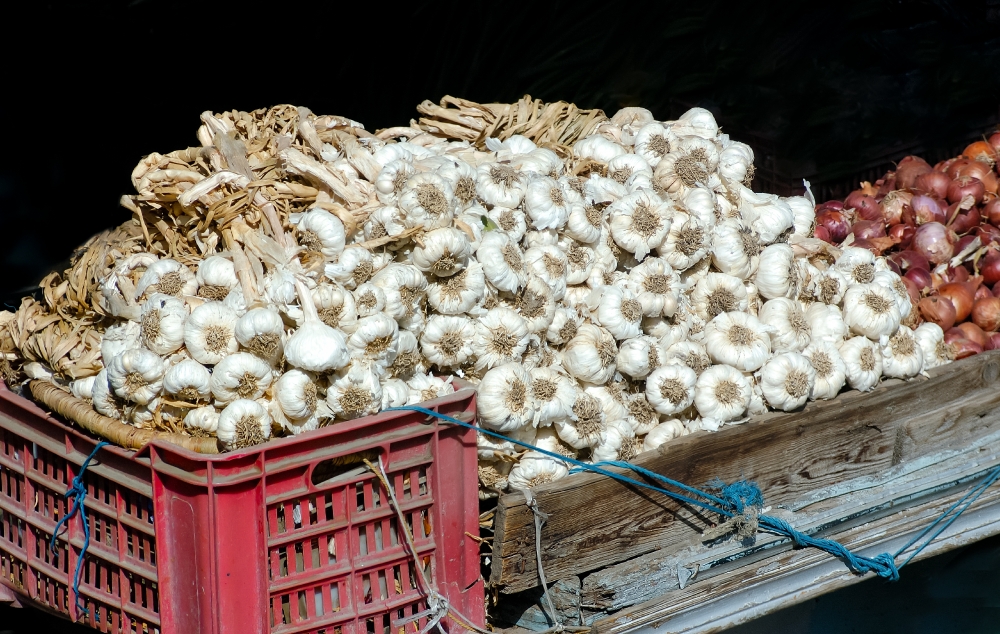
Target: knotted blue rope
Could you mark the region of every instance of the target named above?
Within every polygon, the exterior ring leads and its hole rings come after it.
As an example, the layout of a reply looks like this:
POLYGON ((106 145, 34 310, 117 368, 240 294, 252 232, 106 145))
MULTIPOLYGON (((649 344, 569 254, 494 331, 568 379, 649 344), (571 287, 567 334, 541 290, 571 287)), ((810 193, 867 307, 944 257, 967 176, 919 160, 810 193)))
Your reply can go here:
POLYGON ((90 528, 85 513, 86 486, 83 478, 90 463, 100 449, 110 443, 101 440, 82 464, 78 474, 73 478, 71 486, 64 496, 68 499, 73 497, 73 503, 69 512, 60 519, 56 526, 50 541, 49 550, 54 555, 58 555, 56 544, 60 531, 65 525, 68 530, 68 521, 79 513, 82 521, 84 536, 84 543, 77 561, 73 584, 73 590, 77 611, 85 615, 89 615, 89 610, 80 602, 79 586, 83 562, 90 544, 90 528))
MULTIPOLYGON (((681 483, 634 464, 618 461, 587 463, 558 454, 419 406, 401 406, 384 411, 414 411, 538 452, 573 466, 571 472, 588 471, 606 476, 626 484, 655 491, 677 501, 730 518, 744 515, 752 509, 758 510, 764 507, 763 495, 756 483, 742 480, 725 485, 720 479, 709 484, 716 495, 681 483), (679 493, 608 470, 603 466, 610 466, 629 470, 683 492, 679 493)), ((841 560, 851 571, 861 575, 870 572, 891 581, 899 580, 899 570, 922 551, 957 519, 986 489, 1000 478, 1000 466, 991 471, 983 481, 948 509, 934 522, 895 553, 883 553, 870 557, 857 555, 838 542, 829 539, 815 538, 795 529, 783 519, 765 515, 756 518, 759 527, 768 532, 788 538, 797 546, 817 548, 841 560), (917 543, 921 544, 898 566, 895 560, 917 543), (939 529, 930 534, 939 523, 939 529)))

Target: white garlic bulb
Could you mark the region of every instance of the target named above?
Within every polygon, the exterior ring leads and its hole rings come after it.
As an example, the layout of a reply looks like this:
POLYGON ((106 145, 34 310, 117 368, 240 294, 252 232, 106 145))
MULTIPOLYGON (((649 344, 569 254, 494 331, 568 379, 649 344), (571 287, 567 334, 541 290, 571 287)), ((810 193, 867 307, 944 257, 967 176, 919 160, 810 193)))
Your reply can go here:
POLYGON ((809 400, 825 400, 835 398, 845 384, 847 368, 835 344, 824 341, 813 341, 802 353, 810 362, 815 372, 815 381, 809 400))
POLYGON ((618 340, 628 339, 640 335, 643 315, 642 305, 631 290, 624 287, 606 287, 601 290, 597 307, 595 313, 596 321, 618 340))
POLYGON ((553 425, 560 438, 569 445, 577 450, 596 447, 604 442, 609 425, 601 403, 597 398, 580 390, 573 405, 571 418, 554 421, 553 425))
POLYGON ((892 271, 888 270, 877 270, 874 276, 873 283, 881 285, 892 291, 902 320, 905 320, 910 314, 912 310, 912 303, 907 289, 899 275, 892 271))
POLYGON ((874 281, 875 269, 875 256, 865 248, 847 246, 843 248, 840 256, 833 266, 848 280, 849 285, 864 284, 869 284, 874 281))
POLYGON ((468 266, 453 276, 430 283, 426 291, 427 301, 431 308, 440 313, 448 315, 457 315, 471 311, 484 297, 486 289, 486 280, 483 266, 475 260, 470 260, 468 266))
POLYGON ((568 263, 566 254, 554 244, 531 247, 525 251, 523 260, 526 271, 539 277, 552 289, 552 296, 555 301, 562 300, 566 292, 567 282, 568 263))
MULTIPOLYGON (((376 274, 371 281, 374 285, 380 287, 385 295, 385 312, 397 320, 410 316, 420 308, 427 285, 427 280, 421 271, 412 265, 395 263, 387 266, 376 274)), ((356 299, 360 310, 360 297, 356 295, 356 299)))
POLYGON ((507 478, 508 483, 511 488, 520 490, 529 489, 561 479, 568 474, 568 468, 564 462, 552 458, 539 452, 528 451, 511 470, 507 478))
MULTIPOLYGON (((635 436, 642 436, 646 434, 661 423, 660 416, 648 401, 644 393, 641 392, 631 395, 628 404, 628 414, 626 421, 630 427, 635 436)), ((642 450, 637 447, 632 448, 638 452, 642 450)))
POLYGON ((458 367, 470 359, 473 355, 473 343, 476 333, 475 323, 465 317, 444 315, 433 315, 428 319, 426 327, 420 337, 421 352, 426 359, 440 368, 458 367))
POLYGON ((704 139, 711 140, 717 137, 719 129, 713 114, 704 108, 696 107, 690 109, 680 116, 672 127, 673 132, 679 136, 696 136, 704 139))
POLYGON ((622 447, 626 440, 634 438, 634 434, 629 426, 623 421, 615 421, 608 424, 606 432, 599 443, 592 448, 591 458, 595 463, 618 460, 622 447))
POLYGON ((506 363, 489 370, 483 377, 478 388, 478 408, 481 426, 501 432, 507 432, 533 424, 536 412, 536 406, 532 390, 530 374, 517 363, 506 363))
MULTIPOLYGON (((386 296, 382 288, 372 283, 365 283, 358 286, 352 293, 354 306, 356 311, 356 316, 362 318, 383 312, 386 306, 386 296)), ((331 305, 337 300, 332 296, 328 298, 323 298, 326 304, 331 305)), ((323 320, 327 325, 331 325, 327 320, 323 320)), ((356 328, 356 319, 352 328, 356 328)), ((319 304, 316 311, 319 313, 319 304)))
POLYGON ((75 380, 70 382, 70 391, 77 399, 91 399, 93 395, 93 388, 96 381, 97 375, 75 380))
POLYGON ((523 198, 527 184, 526 176, 508 164, 498 163, 484 163, 477 168, 476 190, 479 196, 488 205, 504 207, 512 209, 519 206, 523 198))
POLYGON ((640 128, 636 134, 634 144, 635 154, 645 159, 651 168, 655 168, 664 156, 669 153, 671 141, 675 136, 664 125, 653 120, 640 128))
POLYGON ((600 403, 606 419, 609 423, 624 421, 628 414, 629 399, 624 390, 624 384, 616 382, 610 382, 604 385, 583 385, 583 392, 597 399, 600 403))
POLYGON ((401 148, 401 144, 392 144, 376 152, 376 159, 383 166, 375 181, 376 195, 378 200, 387 205, 392 205, 396 203, 405 183, 416 171, 411 162, 413 156, 401 148), (387 151, 395 153, 406 152, 406 154, 397 155, 391 158, 387 151), (378 157, 379 153, 383 155, 382 161, 378 157))
POLYGON ((849 283, 844 274, 834 267, 831 267, 815 278, 813 285, 813 296, 820 302, 831 305, 840 305, 848 287, 849 283))
POLYGON ((488 218, 492 222, 515 242, 520 241, 524 236, 528 229, 527 221, 525 213, 519 209, 513 209, 504 207, 496 206, 485 213, 488 218))
POLYGON ((581 205, 572 205, 564 232, 571 238, 585 244, 593 244, 600 238, 602 228, 606 226, 604 209, 593 205, 581 205))
POLYGON ((529 371, 532 396, 534 400, 537 413, 537 426, 547 426, 555 421, 572 417, 572 407, 577 397, 578 389, 574 381, 561 372, 549 367, 537 367, 529 371))
POLYGON ((761 241, 765 244, 772 244, 784 238, 792 229, 794 225, 794 216, 790 207, 776 196, 771 194, 760 194, 752 192, 749 188, 741 188, 743 198, 754 208, 751 214, 756 217, 751 224, 754 230, 759 234, 761 241))
POLYGON ((748 296, 746 287, 743 281, 739 278, 728 274, 709 272, 697 283, 690 293, 690 303, 696 315, 704 320, 710 320, 720 314, 734 311, 745 312, 748 308, 748 296))
POLYGON ((800 288, 800 269, 794 255, 793 247, 783 243, 777 243, 766 247, 761 251, 757 273, 754 279, 756 285, 762 297, 769 299, 781 297, 797 298, 800 288))
MULTIPOLYGON (((331 284, 318 284, 311 292, 313 301, 320 319, 324 324, 349 334, 355 331, 358 321, 358 309, 353 292, 337 285, 331 284)), ((375 296, 375 306, 379 305, 379 296, 381 296, 381 306, 384 306, 384 296, 379 288, 369 284, 366 288, 372 289, 375 296)), ((366 306, 368 314, 371 314, 370 307, 366 306)))
POLYGON ((690 341, 679 341, 667 347, 664 353, 664 364, 676 364, 683 365, 692 369, 696 374, 700 374, 711 366, 712 362, 704 346, 696 342, 690 341))
POLYGON ((629 271, 625 286, 634 293, 642 308, 643 314, 648 317, 665 316, 670 317, 676 312, 681 289, 680 278, 670 265, 663 258, 653 257, 647 257, 644 261, 629 271))
POLYGON ((253 354, 239 352, 223 358, 215 367, 211 376, 211 392, 217 404, 223 405, 239 399, 259 399, 271 385, 273 377, 270 365, 253 354))
POLYGON ((162 389, 162 381, 165 369, 163 359, 153 352, 139 348, 127 350, 110 360, 107 369, 107 376, 109 384, 117 396, 140 405, 144 405, 155 399, 162 389))
POLYGON ((564 347, 562 354, 562 364, 571 375, 583 382, 594 384, 603 384, 611 379, 616 369, 615 362, 618 352, 614 338, 607 330, 593 324, 585 323, 578 328, 577 333, 564 347))
POLYGON ((285 342, 285 355, 289 364, 302 370, 321 373, 340 368, 348 364, 349 358, 345 337, 342 332, 324 324, 319 317, 310 292, 301 281, 296 283, 299 299, 304 315, 303 322, 299 327, 285 342))
POLYGON ((744 416, 751 401, 751 385, 743 373, 730 365, 720 364, 711 367, 701 373, 696 383, 694 404, 701 418, 721 422, 733 421, 744 416))
POLYGON ((234 330, 234 335, 239 344, 246 350, 271 363, 277 363, 281 359, 283 352, 283 346, 284 324, 279 314, 274 310, 267 308, 256 308, 247 312, 237 320, 234 330))
POLYGON ((184 343, 191 357, 200 363, 208 365, 218 364, 225 356, 235 353, 239 348, 234 333, 238 317, 233 310, 221 302, 207 302, 194 309, 184 323, 184 343))
POLYGON ((114 358, 121 355, 124 351, 133 348, 138 348, 142 346, 141 338, 141 327, 138 322, 129 320, 121 322, 110 327, 104 332, 101 342, 101 356, 106 368, 114 358))
POLYGON ((100 414, 118 420, 122 419, 124 414, 122 403, 116 396, 109 383, 108 376, 108 369, 104 368, 96 375, 94 383, 91 389, 91 398, 94 409, 100 414))
POLYGON ((646 335, 641 335, 621 342, 616 359, 616 367, 618 371, 634 379, 640 380, 645 379, 653 371, 665 363, 665 347, 661 346, 660 340, 655 337, 646 335))
POLYGON ((172 296, 195 295, 198 289, 198 285, 195 275, 185 266, 173 259, 162 259, 151 263, 136 284, 134 298, 138 300, 148 293, 154 292, 172 296))
POLYGON ((187 429, 198 432, 205 432, 211 434, 217 433, 220 414, 213 406, 207 406, 191 410, 184 416, 184 425, 187 429))
POLYGON ((572 204, 562 186, 555 179, 545 176, 536 176, 528 180, 524 196, 524 209, 531 221, 531 225, 537 229, 559 229, 566 223, 570 214, 572 204))
POLYGON ((712 238, 710 233, 700 219, 683 211, 676 211, 671 221, 670 228, 663 242, 657 249, 662 258, 676 270, 685 270, 703 260, 711 247, 712 238))
POLYGON ((510 292, 516 292, 526 281, 526 274, 523 254, 515 242, 508 236, 501 232, 489 232, 483 237, 476 255, 479 262, 482 266, 485 278, 499 290, 510 292))
POLYGON ((468 236, 460 230, 452 227, 445 227, 432 230, 423 235, 421 244, 414 249, 410 256, 413 265, 421 271, 434 274, 439 277, 448 277, 465 268, 471 255, 472 251, 468 236))
POLYGON ((303 421, 312 417, 316 414, 319 397, 316 383, 310 375, 299 370, 291 369, 280 376, 276 382, 274 391, 275 401, 284 416, 293 421, 303 421))
POLYGON ((783 202, 791 209, 793 216, 793 234, 804 237, 812 237, 815 226, 815 212, 814 205, 806 198, 802 196, 791 196, 783 199, 783 202))
POLYGON ((362 364, 353 363, 339 372, 331 383, 327 390, 326 402, 332 412, 339 418, 347 420, 377 413, 382 402, 382 389, 376 372, 362 364))
MULTIPOLYGON (((750 146, 739 142, 731 142, 720 151, 719 162, 719 175, 727 182, 746 183, 754 161, 754 154, 750 146)), ((813 215, 813 210, 810 205, 809 212, 813 215)))
POLYGON ((610 225, 611 233, 617 245, 626 251, 635 255, 636 259, 640 261, 652 250, 661 245, 670 229, 673 210, 671 205, 650 191, 639 190, 616 201, 609 208, 611 218, 610 225))
POLYGON ((753 230, 736 219, 727 219, 717 225, 713 233, 713 244, 711 254, 712 263, 722 272, 746 280, 755 275, 759 267, 762 246, 759 237, 753 230))
POLYGON ((687 433, 686 429, 681 421, 677 419, 670 419, 661 423, 648 432, 645 437, 643 447, 645 451, 652 451, 664 444, 687 433))
POLYGON ((168 368, 164 374, 163 383, 163 390, 168 394, 174 395, 181 400, 194 403, 208 400, 211 395, 211 375, 205 367, 193 359, 184 359, 168 368))
POLYGON ((547 341, 553 344, 563 344, 569 341, 576 335, 580 325, 582 324, 582 318, 575 309, 559 306, 553 311, 553 319, 546 330, 545 335, 547 341))
POLYGON ((882 372, 884 376, 903 379, 915 376, 922 371, 924 365, 922 348, 915 338, 912 330, 905 325, 901 325, 893 336, 883 335, 880 339, 883 365, 882 372))
POLYGON ((407 179, 396 203, 404 213, 404 223, 409 229, 418 227, 428 230, 448 226, 456 210, 452 185, 445 179, 434 173, 419 173, 407 179))
POLYGON ((705 328, 705 348, 713 362, 732 366, 743 371, 754 371, 761 367, 771 352, 771 342, 769 334, 773 329, 749 314, 737 312, 727 312, 717 316, 710 321, 705 328))
POLYGON ((327 263, 324 268, 325 275, 332 280, 347 289, 352 290, 359 285, 369 281, 376 271, 372 254, 367 248, 356 245, 348 245, 343 250, 336 263, 327 263))
POLYGON ((407 381, 408 391, 407 404, 415 404, 424 402, 450 394, 454 392, 454 388, 448 377, 437 377, 429 373, 427 374, 415 374, 407 381))
POLYGON ((354 332, 346 341, 348 353, 353 363, 361 363, 373 369, 380 376, 394 360, 398 352, 399 328, 397 322, 383 312, 360 319, 354 332))
POLYGON ((400 330, 397 346, 397 354, 392 364, 388 369, 388 375, 408 381, 414 374, 421 375, 426 373, 428 369, 427 359, 419 351, 419 344, 415 334, 405 330, 400 330))
POLYGON ((217 423, 216 434, 223 448, 228 451, 245 448, 264 443, 271 437, 271 418, 266 408, 255 400, 238 399, 226 406, 219 416, 217 423))
POLYGON ((889 336, 895 333, 900 324, 901 318, 895 295, 893 291, 880 284, 853 284, 844 295, 844 320, 851 332, 863 335, 875 341, 882 336, 889 336))
POLYGON ((812 393, 816 378, 816 373, 808 358, 796 352, 784 352, 773 355, 760 370, 760 388, 769 406, 782 411, 791 411, 804 405, 812 393))
POLYGON ((477 358, 476 367, 481 369, 494 367, 517 360, 525 351, 528 341, 529 333, 527 322, 518 314, 509 308, 497 307, 487 312, 475 325, 476 334, 471 344, 477 358))
POLYGON ((882 355, 876 344, 866 337, 856 336, 842 343, 839 347, 839 351, 845 364, 848 383, 854 389, 861 391, 869 391, 877 385, 882 373, 882 355))
POLYGON ((951 362, 953 357, 949 346, 945 343, 943 330, 937 324, 926 322, 917 327, 913 332, 913 336, 918 343, 922 351, 923 366, 922 370, 925 371, 951 362))
POLYGON ((292 222, 296 227, 298 243, 308 251, 320 252, 328 260, 335 261, 344 250, 346 233, 344 225, 337 216, 321 208, 312 208, 299 215, 293 214, 292 222))
POLYGON ((568 285, 582 284, 589 278, 597 261, 597 257, 593 248, 582 244, 564 235, 557 244, 558 248, 564 252, 567 262, 566 281, 568 285))
POLYGON ((648 402, 659 414, 670 415, 679 413, 690 407, 694 401, 695 395, 695 388, 698 378, 696 372, 685 365, 671 364, 662 366, 652 371, 646 380, 645 393, 648 402))
POLYGON ((536 333, 546 332, 553 320, 555 315, 556 303, 551 290, 547 283, 537 276, 531 275, 525 287, 515 299, 514 306, 520 315, 525 319, 529 332, 536 333))
POLYGON ((758 313, 758 319, 763 323, 772 327, 771 336, 771 347, 774 352, 800 352, 808 346, 811 340, 811 331, 810 324, 802 305, 798 300, 785 298, 775 298, 765 302, 758 313))
POLYGON ((197 267, 196 280, 198 284, 198 295, 207 299, 221 302, 239 283, 232 261, 225 257, 218 255, 213 255, 201 261, 197 267))
POLYGON ((409 392, 409 388, 403 380, 398 378, 384 378, 380 380, 382 391, 382 402, 380 408, 381 410, 394 407, 401 407, 407 403, 409 392))
POLYGON ((828 305, 818 302, 807 305, 805 314, 809 324, 812 342, 820 341, 831 344, 836 348, 849 336, 849 329, 844 321, 842 311, 835 305, 828 305))

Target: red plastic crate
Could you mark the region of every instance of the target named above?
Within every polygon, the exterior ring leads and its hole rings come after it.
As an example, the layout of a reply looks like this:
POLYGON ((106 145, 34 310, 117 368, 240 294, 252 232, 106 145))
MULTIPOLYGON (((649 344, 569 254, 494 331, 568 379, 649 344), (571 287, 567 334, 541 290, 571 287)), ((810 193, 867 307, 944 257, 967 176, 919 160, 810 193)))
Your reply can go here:
MULTIPOLYGON (((361 455, 383 461, 429 579, 450 604, 475 624, 484 625, 485 613, 478 544, 465 534, 478 535, 476 433, 415 412, 387 412, 228 454, 207 457, 158 441, 135 453, 111 446, 102 448, 86 472, 86 517, 92 531, 80 585, 81 600, 91 612, 83 622, 103 632, 186 634, 265 633, 414 634, 426 621, 395 626, 391 622, 426 610, 426 602, 387 495, 375 475, 356 459, 361 455)), ((84 539, 78 517, 58 541, 58 555, 49 554, 48 539, 68 507, 64 494, 96 441, 0 385, 0 581, 27 603, 78 620, 71 581, 84 539)), ((470 423, 476 415, 475 391, 463 390, 421 405, 470 423)), ((461 629, 448 619, 444 625, 453 631, 461 629)))

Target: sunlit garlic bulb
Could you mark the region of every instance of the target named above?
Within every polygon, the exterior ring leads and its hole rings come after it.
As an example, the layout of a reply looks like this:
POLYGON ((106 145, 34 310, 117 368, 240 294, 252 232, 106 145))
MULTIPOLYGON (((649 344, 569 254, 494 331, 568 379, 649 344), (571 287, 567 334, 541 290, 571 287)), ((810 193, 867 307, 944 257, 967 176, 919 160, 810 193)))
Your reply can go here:
POLYGON ((877 385, 882 373, 882 355, 876 344, 866 337, 858 336, 847 340, 839 346, 839 351, 845 364, 848 383, 854 389, 861 391, 869 391, 877 385))
POLYGON ((501 432, 507 432, 533 424, 536 412, 536 407, 531 388, 531 375, 517 363, 507 363, 493 368, 484 375, 478 388, 478 409, 481 423, 484 427, 501 432))
POLYGON ((671 316, 675 313, 677 306, 681 289, 680 278, 672 268, 663 258, 649 257, 629 271, 625 286, 635 294, 637 299, 641 305, 643 314, 648 317, 671 316))
POLYGON ((577 310, 561 306, 557 306, 554 312, 552 321, 546 330, 545 335, 547 341, 557 345, 565 343, 572 339, 576 334, 583 321, 577 310))
POLYGON ((529 332, 526 320, 511 309, 503 307, 497 307, 490 310, 475 324, 476 332, 472 345, 477 360, 475 365, 479 369, 487 369, 518 360, 524 352, 528 342, 529 332))
POLYGON ((552 458, 539 452, 528 451, 511 470, 507 478, 510 488, 520 490, 530 489, 559 480, 568 474, 568 466, 563 462, 552 458))
POLYGON ((213 406, 206 406, 190 410, 184 417, 184 427, 195 435, 208 434, 216 434, 217 432, 220 414, 213 406))
POLYGON ((688 433, 681 421, 677 419, 671 419, 661 423, 648 432, 644 439, 643 448, 646 451, 652 451, 672 440, 688 433))
POLYGON ((420 339, 421 352, 426 359, 440 368, 458 367, 470 359, 473 354, 472 344, 476 331, 475 324, 467 318, 458 316, 434 315, 429 318, 420 339))
POLYGON ((713 232, 712 262, 720 271, 746 280, 751 278, 758 270, 762 248, 759 236, 750 228, 736 219, 727 219, 717 225, 713 232))
POLYGON ((590 275, 596 262, 596 255, 593 249, 568 237, 564 236, 558 243, 558 248, 564 252, 567 260, 567 270, 566 277, 567 285, 575 285, 584 283, 590 275))
POLYGON ((344 225, 338 217, 324 209, 312 208, 295 218, 296 235, 298 243, 308 251, 321 253, 324 258, 333 261, 339 257, 344 249, 346 235, 344 225))
POLYGON ((231 290, 239 284, 232 261, 223 256, 215 255, 202 260, 197 267, 196 279, 198 286, 198 296, 211 300, 218 301, 224 300, 231 290))
POLYGON ((319 399, 317 385, 313 378, 308 374, 299 370, 291 369, 280 376, 276 382, 274 392, 276 402, 284 416, 293 421, 303 421, 315 415, 319 399))
POLYGON ((705 329, 705 347, 713 362, 729 365, 743 371, 753 371, 761 367, 771 353, 771 345, 769 333, 771 329, 756 318, 745 313, 735 312, 727 312, 719 315, 710 321, 705 329))
POLYGON ((332 412, 343 421, 377 413, 382 401, 382 390, 377 374, 370 369, 358 364, 351 364, 339 372, 333 379, 327 390, 326 402, 332 412))
POLYGON ((857 284, 850 286, 844 296, 844 320, 851 332, 863 335, 876 342, 882 335, 889 336, 895 333, 900 324, 901 317, 895 295, 893 291, 879 284, 857 284))
POLYGON ((670 203, 662 200, 652 192, 641 191, 628 195, 613 203, 610 208, 610 227, 612 235, 617 245, 627 252, 635 254, 636 259, 640 261, 652 250, 660 246, 665 239, 670 228, 673 211, 670 203))
POLYGON ((716 273, 710 272, 697 283, 690 293, 691 306, 696 314, 703 319, 709 320, 720 314, 734 311, 745 312, 748 307, 748 295, 744 283, 740 278, 722 273, 716 273))
POLYGON ((323 271, 327 277, 348 289, 352 290, 359 285, 369 281, 376 271, 372 253, 366 248, 354 245, 349 245, 341 253, 336 263, 327 263, 323 271))
POLYGON ((430 307, 437 312, 448 315, 457 315, 471 311, 484 297, 486 286, 484 268, 480 263, 474 260, 470 260, 468 266, 451 277, 437 280, 428 284, 426 291, 427 301, 430 307))
POLYGON ((617 340, 623 340, 638 336, 641 332, 641 326, 643 315, 642 306, 633 292, 625 287, 605 287, 600 295, 595 313, 596 321, 608 331, 617 340))
POLYGON ((703 225, 701 220, 683 211, 676 211, 673 216, 669 230, 663 243, 656 249, 661 257, 674 269, 679 271, 687 269, 704 259, 712 246, 712 239, 710 230, 703 225))
POLYGON ((875 281, 875 255, 866 249, 848 246, 843 248, 840 256, 834 266, 847 280, 849 285, 869 284, 875 281))
POLYGON ((234 332, 238 317, 232 309, 220 302, 208 302, 195 308, 185 322, 184 333, 184 343, 191 357, 200 363, 207 365, 217 364, 226 356, 235 353, 239 347, 234 332))
POLYGON ((604 384, 612 378, 616 368, 615 363, 618 351, 614 337, 605 329, 589 323, 585 323, 578 328, 577 333, 564 347, 562 354, 562 364, 570 374, 579 380, 593 384, 604 384))
POLYGON ((764 303, 758 314, 758 319, 763 323, 772 327, 771 336, 771 344, 773 352, 801 352, 811 342, 812 330, 808 319, 801 303, 797 300, 785 298, 775 298, 764 303))
POLYGON ((664 353, 665 357, 664 364, 680 364, 690 368, 700 375, 705 370, 711 366, 712 362, 704 346, 698 343, 689 341, 680 341, 669 346, 664 353))
POLYGON ((385 295, 386 302, 384 311, 397 320, 403 318, 419 309, 424 297, 424 292, 427 286, 426 278, 417 268, 411 265, 394 263, 389 265, 383 269, 373 278, 372 283, 382 289, 385 295))
POLYGON ((224 404, 232 402, 238 399, 259 399, 271 385, 273 377, 270 365, 254 355, 247 353, 236 353, 226 357, 217 364, 212 372, 211 385, 212 394, 218 404, 224 404))
POLYGON ((183 301, 175 297, 153 292, 141 306, 140 327, 141 325, 140 339, 145 347, 159 355, 167 355, 179 349, 184 343, 184 325, 188 314, 187 307, 183 301))
MULTIPOLYGON (((366 240, 378 240, 397 237, 407 229, 402 210, 394 206, 385 206, 376 209, 370 213, 363 226, 363 232, 366 240)), ((390 241, 387 248, 401 247, 409 242, 401 239, 397 242, 390 241)))
POLYGON ((224 449, 230 451, 249 447, 264 443, 270 438, 271 430, 271 418, 266 408, 256 401, 247 399, 239 399, 229 404, 221 413, 218 420, 216 434, 224 449))
POLYGON ((198 289, 198 285, 195 275, 185 266, 173 259, 163 259, 151 263, 140 278, 135 289, 135 299, 139 299, 148 294, 157 293, 173 296, 195 295, 198 289))
POLYGON ((455 212, 454 194, 451 183, 435 173, 415 174, 408 179, 398 199, 398 206, 404 213, 404 224, 412 228, 418 227, 428 230, 448 226, 455 212))
POLYGON ((718 125, 712 113, 706 109, 698 107, 694 107, 683 113, 673 125, 672 129, 676 135, 687 135, 696 136, 708 140, 713 140, 717 137, 719 130, 718 125))
POLYGON ((346 341, 348 353, 353 363, 362 364, 375 370, 376 374, 381 375, 388 366, 392 364, 398 352, 398 346, 399 330, 397 322, 383 312, 360 319, 354 332, 346 341))
POLYGON ((397 355, 389 367, 387 372, 388 376, 399 378, 405 381, 410 379, 414 374, 421 375, 428 371, 428 363, 425 357, 420 353, 416 334, 402 329, 399 334, 397 355))
POLYGON ((427 374, 415 374, 407 381, 408 391, 407 404, 414 404, 421 403, 441 397, 445 396, 454 392, 454 387, 450 381, 450 377, 437 377, 429 373, 427 374))
POLYGON ((283 353, 284 324, 279 314, 271 308, 254 308, 239 318, 234 329, 234 337, 244 349, 273 364, 281 360, 283 353))
POLYGON ((559 229, 567 222, 571 209, 571 203, 559 182, 547 176, 536 176, 528 180, 524 197, 524 209, 529 218, 533 227, 537 229, 559 229))
POLYGON ((526 274, 524 256, 517 244, 508 236, 500 232, 489 232, 482 240, 476 255, 479 262, 482 266, 486 279, 498 289, 503 291, 514 292, 520 288, 526 281, 526 274))
POLYGON ((525 251, 523 260, 527 273, 536 275, 546 283, 551 288, 554 301, 559 301, 563 299, 567 284, 568 261, 565 253, 555 245, 551 246, 536 246, 525 251))
POLYGON ((207 401, 211 395, 211 375, 205 367, 192 359, 185 359, 167 369, 163 379, 163 389, 168 394, 173 395, 182 401, 193 403, 207 401))
POLYGON ((616 359, 616 366, 618 371, 637 380, 645 379, 650 373, 665 363, 665 349, 660 344, 657 338, 645 335, 624 340, 620 345, 616 359))
POLYGON ((527 179, 524 173, 520 172, 510 165, 501 163, 484 163, 477 168, 476 190, 480 198, 489 205, 504 207, 511 209, 518 207, 523 199, 527 183, 527 179))
POLYGON ((546 426, 557 420, 561 420, 571 416, 578 389, 574 381, 563 373, 549 367, 538 367, 530 370, 532 395, 537 409, 537 426, 546 426))
POLYGON ((465 268, 472 253, 468 237, 463 231, 450 227, 431 230, 422 237, 422 246, 417 246, 411 254, 411 261, 416 268, 426 273, 430 273, 440 277, 448 277, 465 268))
POLYGON ((827 342, 813 342, 802 353, 810 362, 815 372, 815 381, 809 400, 825 400, 835 398, 846 382, 846 366, 836 346, 827 342))
POLYGON ((525 287, 514 299, 512 306, 521 316, 526 321, 529 332, 536 333, 545 333, 554 318, 556 305, 551 288, 539 276, 531 275, 525 287))
POLYGON ((634 143, 635 154, 645 159, 651 168, 655 168, 664 156, 670 152, 670 146, 673 135, 659 122, 653 121, 648 123, 638 130, 634 143))
POLYGON ((408 160, 395 159, 385 163, 375 181, 376 195, 379 201, 387 205, 395 205, 405 186, 407 179, 416 174, 416 170, 408 160))
POLYGON ((699 377, 695 387, 695 397, 694 404, 702 418, 722 422, 732 421, 743 417, 750 403, 751 395, 751 385, 744 375, 737 369, 729 365, 719 364, 705 370, 699 377))
POLYGON ((882 372, 884 376, 903 379, 915 376, 922 371, 924 365, 922 348, 915 338, 912 330, 906 326, 901 325, 893 336, 883 335, 880 339, 880 346, 883 359, 883 367, 882 372))
MULTIPOLYGON (((385 293, 382 288, 369 282, 359 286, 352 292, 353 302, 356 312, 356 317, 362 318, 383 312, 386 306, 386 298, 385 293)), ((326 319, 332 322, 336 315, 327 314, 326 319)), ((330 325, 329 321, 324 320, 325 324, 330 325)), ((356 320, 352 328, 356 328, 356 320)), ((319 310, 319 306, 317 306, 317 313, 319 310)))
POLYGON ((119 420, 123 418, 123 403, 116 395, 109 384, 108 373, 108 368, 106 367, 97 374, 91 390, 92 405, 98 413, 113 419, 119 420))
POLYGON ((953 354, 949 346, 944 340, 944 333, 940 326, 929 322, 925 322, 916 328, 913 333, 915 339, 921 348, 922 352, 923 366, 922 370, 925 371, 949 363, 953 360, 953 354))
POLYGON ((680 413, 692 405, 695 395, 695 387, 698 377, 694 371, 685 365, 670 364, 661 366, 653 370, 646 379, 645 390, 646 399, 653 408, 661 414, 668 415, 680 413))
POLYGON ((117 396, 140 405, 144 405, 155 399, 162 389, 162 381, 165 368, 162 358, 153 352, 143 349, 137 348, 128 350, 110 360, 107 366, 107 376, 110 386, 117 396))
POLYGON ((801 270, 795 257, 793 249, 788 244, 778 243, 765 247, 760 254, 759 267, 754 281, 762 297, 769 299, 780 297, 796 298, 799 294, 801 279, 801 270))
POLYGON ((808 358, 795 352, 783 352, 775 355, 765 363, 760 372, 760 385, 765 399, 772 408, 783 411, 791 411, 804 405, 812 393, 816 378, 816 373, 808 358))
POLYGON ((602 228, 606 225, 605 205, 587 204, 574 205, 571 209, 564 231, 568 236, 585 244, 592 244, 600 238, 602 228))

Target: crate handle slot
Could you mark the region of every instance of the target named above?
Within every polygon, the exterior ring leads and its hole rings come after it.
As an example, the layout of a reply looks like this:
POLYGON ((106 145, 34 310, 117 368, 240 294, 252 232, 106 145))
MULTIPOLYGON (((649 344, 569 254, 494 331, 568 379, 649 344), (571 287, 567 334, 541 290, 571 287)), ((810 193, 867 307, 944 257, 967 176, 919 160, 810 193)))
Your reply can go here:
POLYGON ((311 481, 313 486, 326 485, 347 481, 369 471, 369 467, 365 464, 365 460, 374 461, 379 460, 380 452, 373 450, 368 450, 332 458, 316 463, 312 470, 311 481))

